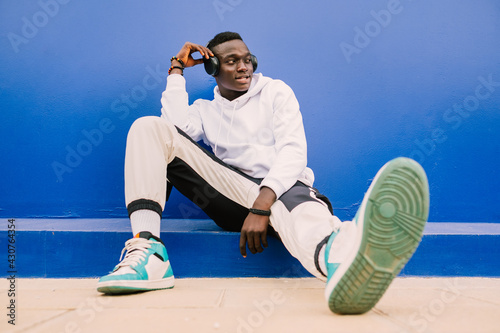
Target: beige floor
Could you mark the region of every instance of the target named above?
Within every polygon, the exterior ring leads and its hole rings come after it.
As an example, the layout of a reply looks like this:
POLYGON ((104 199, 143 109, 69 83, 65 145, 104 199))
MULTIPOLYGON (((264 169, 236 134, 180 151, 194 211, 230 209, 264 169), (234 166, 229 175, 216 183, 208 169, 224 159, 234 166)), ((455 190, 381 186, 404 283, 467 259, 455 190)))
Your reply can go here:
POLYGON ((175 289, 125 296, 101 296, 95 289, 96 279, 17 279, 15 299, 8 297, 9 281, 5 279, 0 280, 1 306, 2 310, 0 332, 235 332, 239 333, 260 332, 472 332, 500 332, 500 279, 470 278, 397 278, 373 310, 363 315, 353 316, 336 315, 330 312, 323 297, 323 283, 315 279, 177 279, 175 289), (16 301, 15 326, 8 324, 9 303, 11 298, 16 301))

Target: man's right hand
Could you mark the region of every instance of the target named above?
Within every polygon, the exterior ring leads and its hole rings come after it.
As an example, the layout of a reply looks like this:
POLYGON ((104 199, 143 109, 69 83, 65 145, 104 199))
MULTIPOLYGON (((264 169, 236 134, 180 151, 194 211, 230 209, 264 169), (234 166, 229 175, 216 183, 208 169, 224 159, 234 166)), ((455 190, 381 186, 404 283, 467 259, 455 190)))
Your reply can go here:
MULTIPOLYGON (((203 63, 203 58, 207 59, 211 56, 214 56, 213 52, 208 48, 201 45, 188 42, 186 42, 178 53, 176 57, 184 63, 184 67, 191 67, 203 63), (198 52, 201 54, 202 58, 198 59, 194 59, 191 54, 198 52)), ((176 61, 173 59, 172 63, 176 61)))

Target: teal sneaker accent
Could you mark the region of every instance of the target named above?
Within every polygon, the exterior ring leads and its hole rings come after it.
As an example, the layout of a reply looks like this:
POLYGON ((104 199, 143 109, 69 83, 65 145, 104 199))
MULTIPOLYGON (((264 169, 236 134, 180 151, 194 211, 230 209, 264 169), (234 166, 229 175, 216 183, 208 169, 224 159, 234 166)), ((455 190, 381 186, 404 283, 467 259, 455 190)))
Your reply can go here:
POLYGON ((342 314, 359 314, 367 312, 376 305, 391 283, 411 257, 420 243, 429 212, 429 191, 427 177, 422 167, 411 159, 399 157, 389 162, 378 172, 364 198, 350 228, 354 236, 343 238, 350 241, 341 241, 342 245, 336 244, 344 231, 342 226, 338 234, 332 234, 325 251, 325 258, 328 274, 325 296, 332 312, 342 314), (341 255, 330 249, 341 249, 346 244, 353 247, 349 255, 341 255))
POLYGON ((325 252, 325 263, 327 271, 327 281, 329 281, 339 266, 341 264, 333 262, 331 264, 328 259, 331 249, 333 242, 338 234, 338 232, 333 232, 330 236, 326 245, 325 252))
POLYGON ((126 251, 125 258, 115 267, 111 273, 101 278, 98 283, 97 288, 98 291, 106 294, 126 294, 153 290, 174 288, 174 277, 166 249, 162 241, 157 237, 148 232, 141 232, 135 237, 127 241, 121 255, 126 251))

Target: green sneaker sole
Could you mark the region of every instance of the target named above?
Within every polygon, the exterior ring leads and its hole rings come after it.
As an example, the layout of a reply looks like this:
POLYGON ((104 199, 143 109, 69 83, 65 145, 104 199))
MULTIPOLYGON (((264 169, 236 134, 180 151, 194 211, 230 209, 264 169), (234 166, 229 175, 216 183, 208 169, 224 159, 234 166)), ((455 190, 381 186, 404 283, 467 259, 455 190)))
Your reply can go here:
POLYGON ((356 217, 358 226, 363 227, 363 232, 358 236, 359 248, 354 257, 347 262, 345 273, 336 271, 328 283, 326 290, 329 307, 332 312, 342 314, 359 314, 367 312, 380 300, 392 281, 399 273, 411 257, 420 243, 429 212, 429 193, 427 177, 421 166, 413 160, 405 158, 398 158, 389 162, 379 171, 365 197, 356 217))
POLYGON ((98 284, 97 291, 102 293, 111 295, 130 294, 163 289, 170 289, 174 287, 175 278, 172 275, 172 277, 159 280, 155 281, 142 280, 115 280, 100 282, 98 284))

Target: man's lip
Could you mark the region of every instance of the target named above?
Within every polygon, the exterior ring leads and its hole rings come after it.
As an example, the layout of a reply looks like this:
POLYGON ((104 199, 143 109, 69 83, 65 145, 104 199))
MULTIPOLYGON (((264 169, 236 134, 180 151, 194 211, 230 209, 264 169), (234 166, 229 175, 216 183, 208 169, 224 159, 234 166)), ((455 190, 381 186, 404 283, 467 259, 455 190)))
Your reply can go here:
POLYGON ((245 76, 236 77, 237 81, 239 79, 247 79, 251 77, 249 75, 245 75, 245 76))

